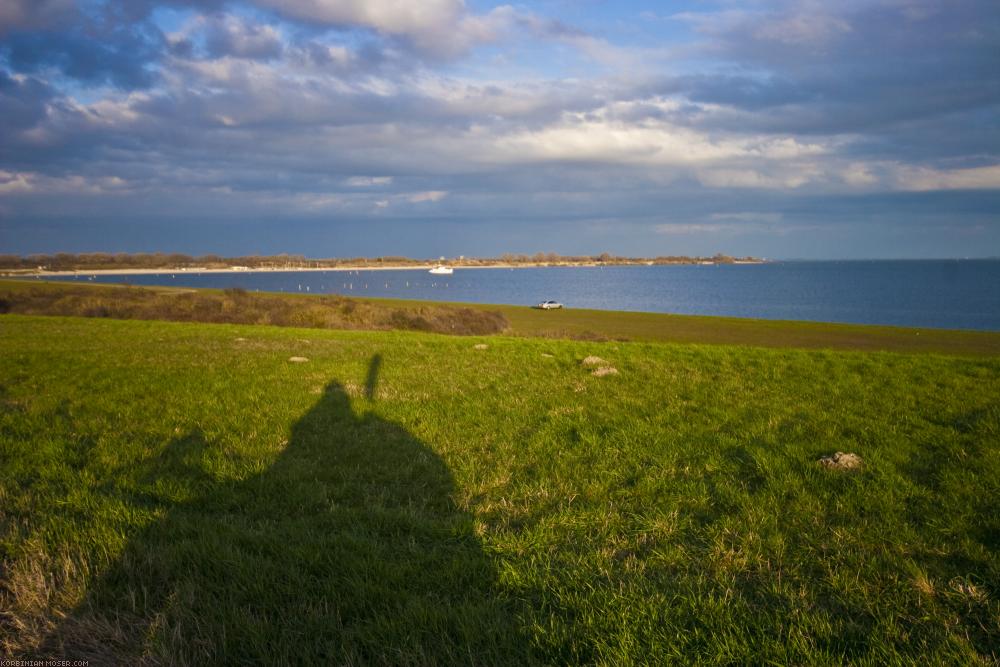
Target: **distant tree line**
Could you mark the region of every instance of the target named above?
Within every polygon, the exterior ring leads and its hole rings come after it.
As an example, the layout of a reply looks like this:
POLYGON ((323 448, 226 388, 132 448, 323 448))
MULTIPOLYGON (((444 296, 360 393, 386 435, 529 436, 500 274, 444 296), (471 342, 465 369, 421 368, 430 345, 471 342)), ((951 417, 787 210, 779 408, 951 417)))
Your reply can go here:
POLYGON ((200 267, 205 268, 221 268, 233 266, 245 266, 257 268, 268 266, 281 266, 288 265, 301 266, 309 262, 303 255, 245 256, 227 258, 213 254, 194 256, 178 253, 73 253, 35 254, 25 256, 9 255, 0 255, 0 269, 41 269, 53 271, 81 269, 184 268, 200 267))
MULTIPOLYGON (((15 271, 48 271, 134 269, 201 269, 240 267, 255 269, 266 268, 334 268, 344 266, 395 266, 424 265, 438 261, 395 256, 312 259, 299 255, 282 254, 269 256, 253 255, 226 257, 213 254, 194 256, 177 253, 69 253, 18 255, 0 255, 0 270, 15 271)), ((450 258, 448 263, 467 266, 511 265, 616 264, 670 264, 708 262, 719 263, 732 263, 738 261, 759 261, 751 257, 740 258, 719 254, 709 257, 671 256, 659 256, 651 258, 632 258, 603 253, 596 255, 562 255, 552 252, 539 252, 531 255, 506 253, 496 258, 450 258)))

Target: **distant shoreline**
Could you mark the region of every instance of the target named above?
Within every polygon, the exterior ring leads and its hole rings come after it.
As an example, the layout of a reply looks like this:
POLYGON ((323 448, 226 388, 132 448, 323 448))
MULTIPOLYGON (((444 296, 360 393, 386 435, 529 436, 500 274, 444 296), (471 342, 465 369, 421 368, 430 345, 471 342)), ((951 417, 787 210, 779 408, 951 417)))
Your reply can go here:
MULTIPOLYGON (((245 268, 227 267, 209 268, 205 267, 112 269, 81 269, 56 271, 38 270, 29 270, 0 272, 1 277, 35 277, 89 275, 148 275, 171 274, 250 273, 358 271, 417 270, 426 271, 440 264, 432 263, 423 265, 390 265, 382 266, 360 265, 325 267, 249 267, 245 268)), ((762 260, 737 260, 729 262, 715 262, 701 261, 681 262, 561 263, 508 263, 467 265, 463 264, 444 264, 454 269, 507 269, 530 268, 595 268, 607 266, 668 266, 687 265, 764 264, 769 262, 762 260)))

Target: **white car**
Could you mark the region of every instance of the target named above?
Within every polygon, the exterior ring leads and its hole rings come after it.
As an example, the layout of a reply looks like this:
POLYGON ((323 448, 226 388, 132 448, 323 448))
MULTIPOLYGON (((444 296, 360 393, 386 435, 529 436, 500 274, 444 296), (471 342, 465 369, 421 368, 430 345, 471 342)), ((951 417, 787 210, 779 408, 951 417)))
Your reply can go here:
POLYGON ((564 305, 554 300, 549 300, 539 303, 536 308, 547 310, 552 309, 562 309, 564 305))

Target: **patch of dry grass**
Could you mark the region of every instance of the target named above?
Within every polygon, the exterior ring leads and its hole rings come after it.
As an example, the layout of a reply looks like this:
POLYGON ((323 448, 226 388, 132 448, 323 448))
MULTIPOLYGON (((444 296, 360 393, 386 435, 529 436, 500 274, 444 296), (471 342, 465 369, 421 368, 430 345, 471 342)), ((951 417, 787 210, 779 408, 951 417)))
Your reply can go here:
POLYGON ((282 295, 250 293, 237 288, 217 292, 208 290, 167 291, 128 287, 105 287, 48 284, 37 286, 0 289, 0 312, 33 315, 51 315, 240 324, 263 324, 309 328, 378 330, 397 329, 461 335, 482 335, 502 332, 508 327, 505 317, 498 312, 447 305, 416 304, 410 307, 393 306, 332 295, 306 299, 282 295))

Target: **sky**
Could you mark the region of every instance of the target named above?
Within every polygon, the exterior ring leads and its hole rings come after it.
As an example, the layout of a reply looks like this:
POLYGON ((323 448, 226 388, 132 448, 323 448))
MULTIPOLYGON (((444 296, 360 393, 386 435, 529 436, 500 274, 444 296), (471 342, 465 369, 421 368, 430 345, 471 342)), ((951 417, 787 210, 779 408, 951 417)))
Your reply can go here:
POLYGON ((903 258, 1000 256, 1000 2, 993 0, 698 0, 670 2, 555 0, 516 4, 447 0, 0 0, 0 253, 159 251, 232 255, 292 253, 316 257, 399 255, 422 257, 545 252, 641 256, 734 254, 773 258, 903 258))

